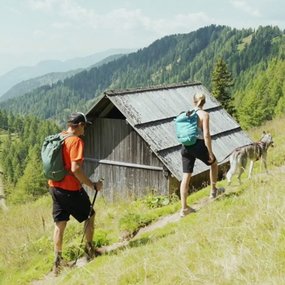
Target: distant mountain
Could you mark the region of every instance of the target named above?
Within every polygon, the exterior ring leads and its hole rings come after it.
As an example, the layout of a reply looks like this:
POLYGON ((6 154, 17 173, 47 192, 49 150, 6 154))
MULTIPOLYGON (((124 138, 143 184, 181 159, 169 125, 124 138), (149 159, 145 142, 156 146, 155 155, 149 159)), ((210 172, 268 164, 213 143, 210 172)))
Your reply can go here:
MULTIPOLYGON (((56 72, 48 73, 42 76, 23 81, 15 85, 0 97, 0 102, 6 100, 24 95, 24 94, 32 91, 35 89, 45 85, 49 85, 50 86, 55 83, 59 81, 62 81, 67 78, 71 77, 77 73, 81 72, 81 71, 86 68, 81 68, 79 69, 73 70, 65 72, 56 72)), ((98 67, 111 61, 119 58, 124 55, 122 54, 116 54, 107 57, 93 65, 86 67, 87 70, 97 66, 98 67)))
POLYGON ((276 27, 267 26, 256 29, 245 29, 239 30, 224 26, 211 25, 186 34, 179 34, 167 36, 155 41, 151 45, 136 52, 128 54, 101 66, 82 71, 51 86, 44 86, 24 95, 20 98, 14 98, 0 103, 0 108, 24 115, 31 114, 46 119, 54 119, 62 123, 72 110, 88 110, 106 89, 123 89, 145 87, 156 85, 180 83, 186 81, 201 81, 211 92, 211 80, 213 69, 217 61, 221 58, 225 61, 228 69, 235 81, 232 91, 233 100, 236 96, 235 105, 239 118, 249 119, 246 115, 248 110, 256 107, 255 102, 261 102, 256 109, 256 116, 263 112, 265 107, 269 110, 266 114, 266 119, 270 119, 276 114, 285 112, 285 97, 283 84, 284 80, 283 75, 284 64, 279 64, 285 60, 285 32, 276 27), (244 94, 245 89, 250 90, 250 94, 244 94), (273 72, 266 72, 269 67, 273 72), (244 97, 250 98, 245 103, 244 97), (278 110, 273 105, 278 106, 278 110))
POLYGON ((64 61, 55 60, 51 60, 43 61, 34 66, 19 67, 12 70, 7 73, 0 76, 0 97, 12 87, 18 83, 29 79, 38 77, 48 73, 52 73, 65 72, 78 69, 84 69, 112 55, 117 54, 126 54, 131 52, 134 50, 122 49, 111 49, 106 51, 97 53, 84 57, 79 57, 64 61))

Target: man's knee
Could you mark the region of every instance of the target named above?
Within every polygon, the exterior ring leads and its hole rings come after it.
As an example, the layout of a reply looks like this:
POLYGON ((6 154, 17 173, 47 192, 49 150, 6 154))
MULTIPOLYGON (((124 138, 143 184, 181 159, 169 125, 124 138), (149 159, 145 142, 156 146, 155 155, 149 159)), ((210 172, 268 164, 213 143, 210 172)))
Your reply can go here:
POLYGON ((67 222, 65 221, 58 221, 60 222, 55 222, 55 227, 57 231, 62 232, 63 232, 66 226, 67 222))

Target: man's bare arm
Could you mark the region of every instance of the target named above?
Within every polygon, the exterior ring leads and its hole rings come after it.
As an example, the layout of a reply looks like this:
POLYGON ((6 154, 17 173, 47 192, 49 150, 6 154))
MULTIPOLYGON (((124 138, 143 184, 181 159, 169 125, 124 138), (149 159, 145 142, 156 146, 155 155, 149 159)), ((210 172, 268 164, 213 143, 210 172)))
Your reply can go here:
POLYGON ((82 168, 81 163, 80 163, 76 161, 72 161, 71 164, 71 171, 81 184, 85 184, 87 186, 93 189, 95 185, 97 191, 99 191, 102 189, 102 185, 103 185, 102 181, 94 182, 93 182, 87 177, 82 168))

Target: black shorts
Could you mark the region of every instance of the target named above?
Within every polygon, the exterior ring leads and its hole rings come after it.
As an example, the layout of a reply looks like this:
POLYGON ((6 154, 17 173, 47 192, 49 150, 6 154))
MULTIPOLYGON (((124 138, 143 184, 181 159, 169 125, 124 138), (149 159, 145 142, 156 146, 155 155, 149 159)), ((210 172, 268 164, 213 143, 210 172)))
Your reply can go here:
POLYGON ((186 146, 182 145, 181 153, 182 157, 182 161, 183 173, 193 173, 193 170, 196 158, 200 160, 206 164, 206 165, 210 165, 214 163, 216 159, 210 163, 209 162, 209 153, 207 148, 203 140, 198 139, 195 144, 190 146, 186 146))
POLYGON ((91 210, 91 217, 95 212, 91 207, 91 203, 89 197, 83 188, 78 191, 72 191, 64 190, 60 188, 51 187, 49 190, 53 200, 53 216, 54 222, 64 221, 68 221, 71 214, 79 223, 85 221, 88 217, 91 210))

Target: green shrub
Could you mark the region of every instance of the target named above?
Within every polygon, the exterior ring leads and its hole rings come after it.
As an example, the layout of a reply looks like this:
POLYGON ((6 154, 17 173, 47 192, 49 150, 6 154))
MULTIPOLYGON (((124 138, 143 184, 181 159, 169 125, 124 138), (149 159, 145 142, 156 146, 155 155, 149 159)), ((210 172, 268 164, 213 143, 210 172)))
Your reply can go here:
POLYGON ((178 196, 176 194, 168 195, 156 195, 150 194, 143 199, 143 201, 148 207, 149 208, 157 208, 169 205, 175 203, 179 200, 178 196))

